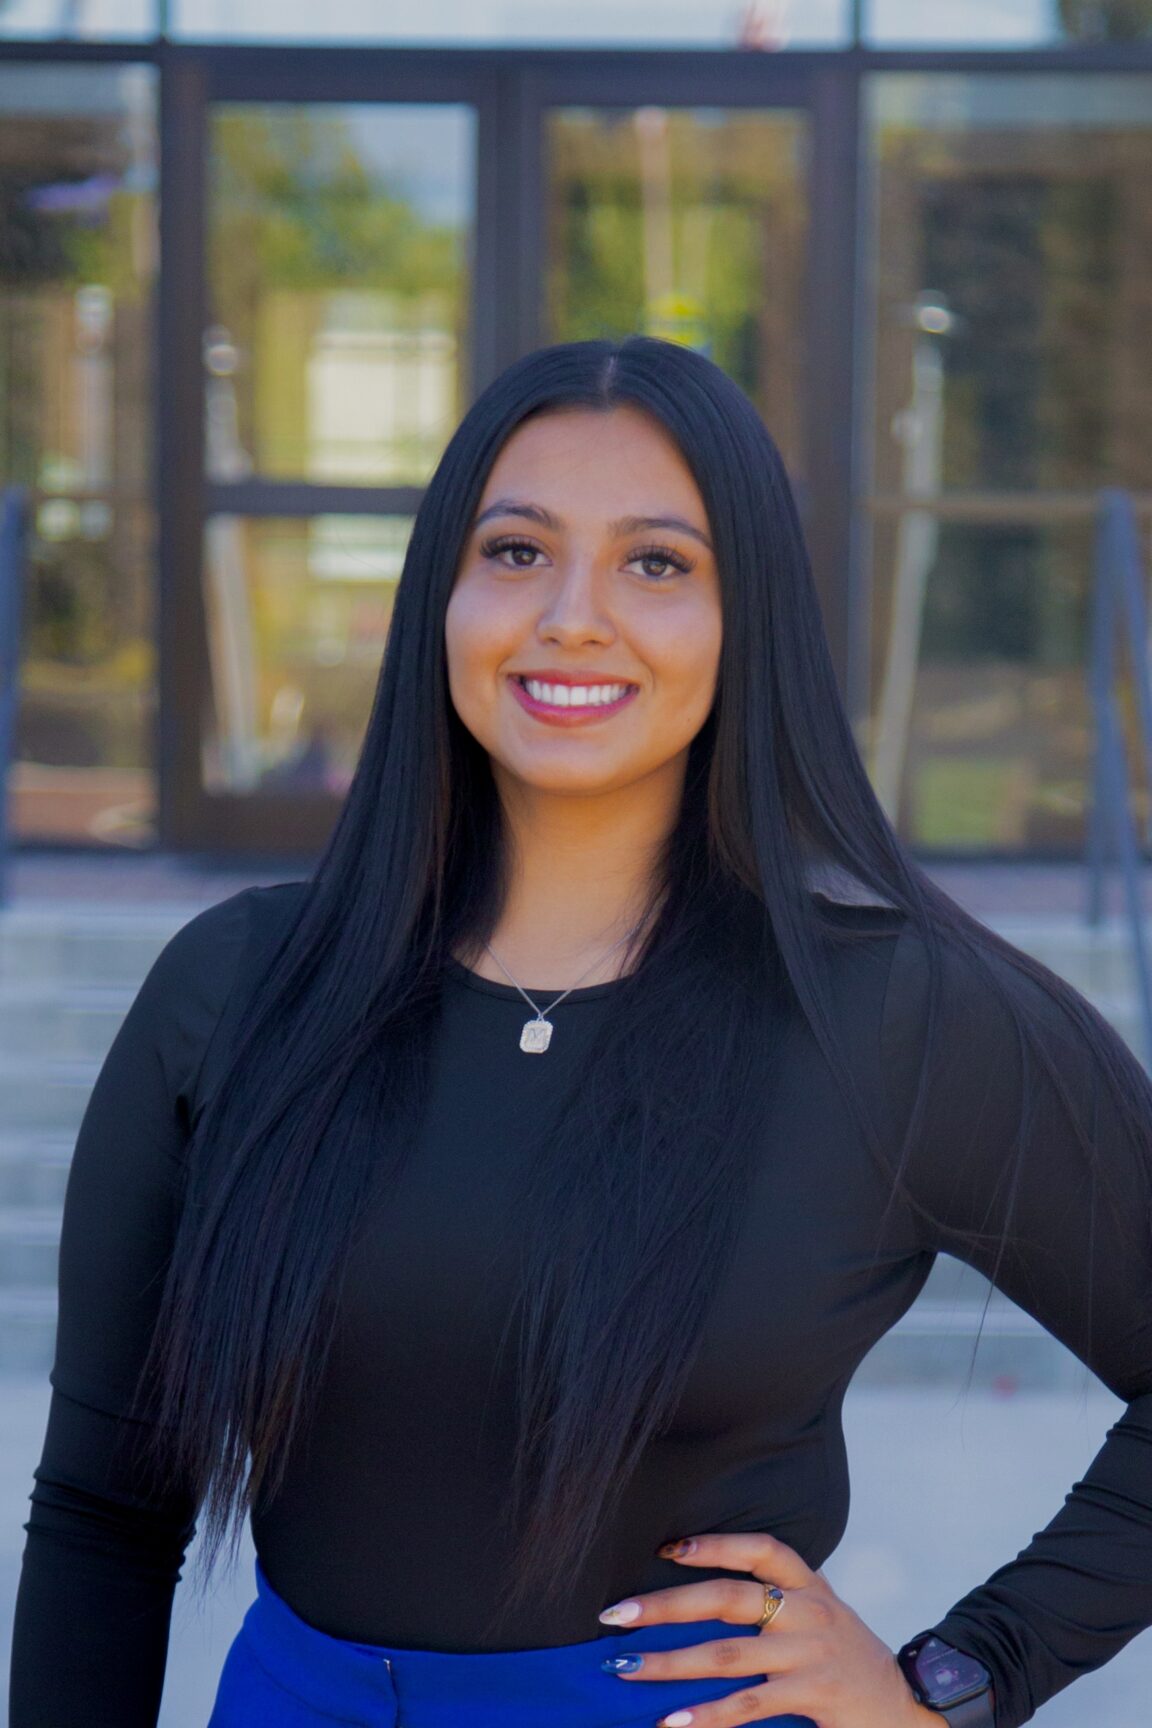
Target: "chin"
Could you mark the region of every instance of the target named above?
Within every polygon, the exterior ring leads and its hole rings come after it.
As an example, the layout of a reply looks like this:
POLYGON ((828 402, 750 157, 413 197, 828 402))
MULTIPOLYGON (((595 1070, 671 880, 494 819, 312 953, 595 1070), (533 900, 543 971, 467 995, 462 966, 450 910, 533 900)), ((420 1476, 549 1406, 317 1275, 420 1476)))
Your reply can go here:
POLYGON ((568 773, 541 768, 536 770, 506 770, 510 777, 533 790, 547 793, 589 795, 614 790, 641 776, 623 771, 614 774, 604 773, 568 773))
POLYGON ((559 763, 550 761, 506 763, 502 764, 504 775, 538 792, 589 796, 601 793, 609 793, 638 782, 659 771, 663 763, 621 761, 614 763, 559 763))

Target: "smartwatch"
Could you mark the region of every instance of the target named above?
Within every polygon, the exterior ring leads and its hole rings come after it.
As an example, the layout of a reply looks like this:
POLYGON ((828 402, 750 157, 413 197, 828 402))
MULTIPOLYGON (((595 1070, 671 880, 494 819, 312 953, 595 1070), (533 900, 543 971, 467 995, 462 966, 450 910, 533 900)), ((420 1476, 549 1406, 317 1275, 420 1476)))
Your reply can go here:
POLYGON ((896 1659, 918 1703, 938 1713, 948 1728, 994 1728, 994 1693, 991 1674, 985 1665, 975 1658, 947 1644, 934 1633, 927 1630, 908 1642, 897 1652, 896 1659))

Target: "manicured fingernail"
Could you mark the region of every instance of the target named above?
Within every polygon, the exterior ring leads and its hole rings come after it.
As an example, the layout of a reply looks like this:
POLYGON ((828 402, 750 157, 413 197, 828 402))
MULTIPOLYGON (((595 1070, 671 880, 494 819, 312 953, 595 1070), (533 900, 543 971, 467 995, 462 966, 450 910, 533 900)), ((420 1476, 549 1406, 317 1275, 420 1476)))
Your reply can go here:
POLYGON ((601 1622, 622 1623, 628 1623, 638 1618, 642 1612, 642 1606, 636 1601, 626 1601, 611 1606, 600 1612, 598 1618, 601 1622))
POLYGON ((637 1653, 606 1658, 601 1664, 602 1669, 611 1673, 631 1673, 636 1671, 643 1665, 643 1657, 637 1653))
POLYGON ((686 1728, 694 1719, 692 1712, 687 1710, 677 1710, 662 1720, 662 1728, 686 1728))
POLYGON ((695 1551, 697 1544, 695 1539, 683 1539, 681 1540, 664 1544, 656 1551, 662 1556, 674 1558, 681 1558, 695 1551))

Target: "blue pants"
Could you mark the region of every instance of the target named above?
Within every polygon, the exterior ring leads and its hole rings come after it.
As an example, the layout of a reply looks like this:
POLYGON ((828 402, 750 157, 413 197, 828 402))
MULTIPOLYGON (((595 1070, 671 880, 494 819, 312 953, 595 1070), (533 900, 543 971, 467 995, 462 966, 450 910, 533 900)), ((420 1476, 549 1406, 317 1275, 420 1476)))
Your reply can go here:
MULTIPOLYGON (((361 1644, 332 1637, 304 1622, 273 1589, 256 1561, 257 1594, 226 1657, 209 1728, 332 1728, 333 1723, 362 1728, 649 1728, 671 1710, 717 1699, 764 1679, 763 1675, 669 1681, 622 1680, 599 1665, 608 1654, 683 1647, 720 1638, 754 1634, 756 1629, 713 1620, 632 1629, 573 1644, 508 1652, 454 1653, 361 1644)), ((773 1718, 775 1728, 815 1728, 807 1718, 790 1716, 773 1718)))

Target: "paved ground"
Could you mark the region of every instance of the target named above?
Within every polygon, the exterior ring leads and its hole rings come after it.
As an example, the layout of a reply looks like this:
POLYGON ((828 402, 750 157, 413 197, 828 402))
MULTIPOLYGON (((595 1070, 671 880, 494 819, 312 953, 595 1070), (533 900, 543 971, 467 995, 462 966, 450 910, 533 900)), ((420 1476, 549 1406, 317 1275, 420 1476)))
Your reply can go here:
MULTIPOLYGON (((861 1391, 850 1396, 845 1417, 854 1481, 854 1508, 847 1537, 826 1569, 834 1586, 893 1645, 939 1616, 957 1597, 1017 1551, 1052 1514, 1093 1455, 1121 1405, 1087 1377, 1083 1392, 1010 1395, 925 1391, 861 1391)), ((177 1594, 162 1728, 205 1728, 223 1655, 252 1593, 250 1548, 235 1575, 220 1578, 203 1607, 184 1583, 177 1594)), ((12 1379, 0 1383, 0 1645, 7 1670, 7 1648, 31 1474, 39 1448, 46 1405, 45 1383, 12 1379)), ((1040 1728, 1147 1728, 1152 1687, 1152 1634, 1148 1632, 1099 1673, 1086 1677, 1037 1713, 1040 1728)))

